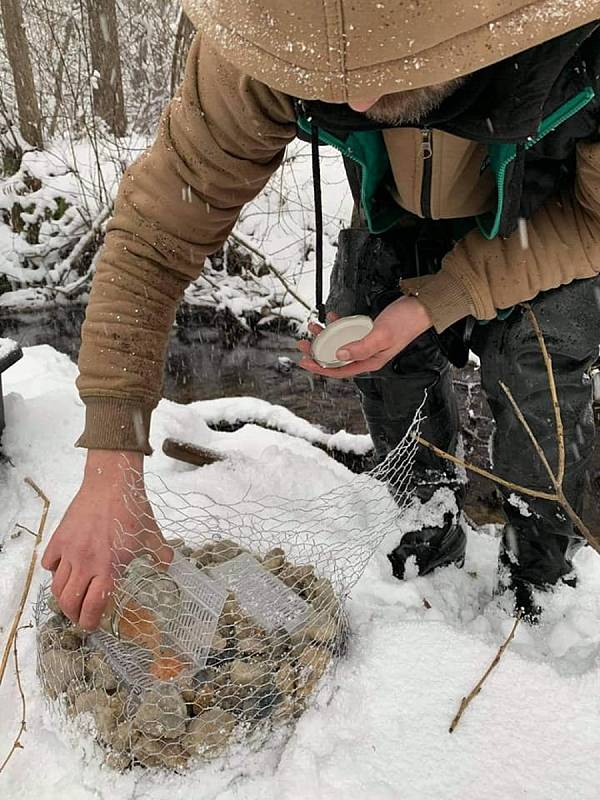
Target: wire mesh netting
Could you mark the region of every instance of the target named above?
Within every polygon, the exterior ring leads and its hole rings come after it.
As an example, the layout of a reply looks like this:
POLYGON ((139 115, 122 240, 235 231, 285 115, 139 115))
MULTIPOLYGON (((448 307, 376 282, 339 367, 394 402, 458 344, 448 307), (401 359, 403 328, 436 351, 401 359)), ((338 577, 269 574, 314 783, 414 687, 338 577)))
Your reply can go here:
POLYGON ((106 763, 121 770, 137 765, 177 770, 230 753, 242 746, 261 746, 279 729, 289 729, 308 706, 318 686, 345 651, 348 633, 344 603, 378 546, 393 528, 411 498, 410 479, 418 419, 401 444, 372 472, 353 477, 318 497, 306 500, 248 496, 227 505, 201 493, 174 493, 156 476, 146 476, 146 494, 140 491, 141 477, 131 472, 126 501, 139 524, 136 532, 119 530, 115 550, 118 579, 99 629, 89 634, 69 622, 46 587, 41 590, 36 609, 39 675, 45 694, 62 714, 86 727, 106 751, 106 763))

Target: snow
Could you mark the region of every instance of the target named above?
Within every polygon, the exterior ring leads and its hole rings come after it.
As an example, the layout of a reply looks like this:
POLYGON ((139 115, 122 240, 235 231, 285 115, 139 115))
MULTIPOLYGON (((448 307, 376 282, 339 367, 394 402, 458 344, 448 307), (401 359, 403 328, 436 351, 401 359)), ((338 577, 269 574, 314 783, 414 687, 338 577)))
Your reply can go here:
POLYGON ((509 504, 516 508, 523 517, 530 517, 532 513, 527 503, 524 498, 514 493, 511 493, 508 498, 509 504))
MULTIPOLYGON (((12 288, 0 294, 0 309, 22 310, 84 300, 94 265, 82 276, 74 266, 91 237, 90 228, 103 229, 110 211, 110 201, 115 197, 124 166, 134 161, 151 142, 147 136, 132 134, 119 140, 102 140, 95 148, 89 141, 57 137, 44 152, 28 151, 17 174, 1 182, 0 201, 0 277, 5 276, 12 288), (26 207, 18 216, 27 227, 18 231, 10 221, 13 209, 26 207), (35 242, 28 241, 29 226, 40 225, 35 242), (68 257, 63 250, 74 248, 68 257)), ((308 311, 314 304, 315 267, 313 193, 310 147, 297 140, 289 147, 283 164, 256 199, 244 207, 234 232, 236 248, 246 256, 252 251, 253 269, 264 274, 228 274, 227 269, 217 270, 207 259, 202 275, 185 290, 186 302, 228 311, 239 319, 258 314, 263 325, 276 317, 285 319, 300 330, 304 330, 308 311), (278 271, 284 282, 266 269, 258 253, 278 271)), ((321 153, 324 196, 324 228, 325 292, 336 251, 339 230, 350 221, 352 202, 340 155, 331 148, 323 148, 321 153)), ((225 267, 230 254, 226 249, 225 267)))
POLYGON ((0 338, 0 364, 13 354, 19 349, 19 345, 14 340, 7 338, 0 338))
MULTIPOLYGON (((287 741, 181 777, 137 772, 119 776, 99 766, 99 754, 86 737, 75 737, 45 708, 36 679, 34 631, 25 628, 19 634, 19 655, 27 701, 27 732, 2 777, 2 797, 11 800, 39 797, 48 800, 181 800, 199 796, 204 800, 338 800, 349 797, 358 800, 498 800, 510 798, 597 800, 600 778, 600 559, 588 549, 577 556, 579 588, 564 587, 544 599, 544 621, 537 629, 521 625, 511 648, 452 736, 447 730, 462 697, 474 686, 514 623, 501 600, 492 596, 498 545, 494 528, 470 532, 466 569, 446 568, 429 577, 398 582, 391 575, 385 554, 406 529, 439 519, 450 499, 440 492, 429 506, 409 509, 399 530, 390 531, 352 594, 348 607, 352 631, 349 652, 287 741)), ((75 365, 48 346, 25 349, 24 358, 5 374, 7 419, 4 450, 14 466, 3 465, 0 528, 5 537, 0 554, 0 625, 3 641, 15 611, 33 543, 25 532, 15 536, 15 522, 35 529, 41 504, 22 479, 30 475, 52 499, 48 531, 55 525, 78 487, 85 454, 71 446, 82 426, 83 409, 74 389, 75 365)), ((182 406, 163 400, 156 415, 152 436, 155 452, 148 466, 176 490, 192 486, 205 493, 237 493, 241 487, 268 487, 269 491, 316 494, 349 477, 343 468, 302 438, 248 424, 236 433, 211 432, 205 421, 229 408, 230 419, 248 419, 251 411, 285 424, 291 433, 316 431, 284 410, 254 400, 232 399, 182 406), (183 438, 240 456, 233 467, 230 459, 198 470, 169 461, 159 448, 164 436, 183 438)), ((8 751, 21 717, 11 665, 0 691, 0 762, 8 751)), ((31 600, 45 575, 37 568, 31 600)), ((23 622, 29 622, 33 614, 28 606, 23 622)))

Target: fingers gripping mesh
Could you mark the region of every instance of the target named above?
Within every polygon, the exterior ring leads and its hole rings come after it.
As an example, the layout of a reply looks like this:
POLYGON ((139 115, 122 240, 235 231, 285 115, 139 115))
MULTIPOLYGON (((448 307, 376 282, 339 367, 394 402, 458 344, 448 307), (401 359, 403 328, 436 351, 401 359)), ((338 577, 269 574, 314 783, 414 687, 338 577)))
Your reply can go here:
POLYGON ((199 760, 215 758, 242 744, 260 746, 278 727, 289 726, 303 713, 321 680, 343 653, 348 632, 343 603, 385 535, 392 530, 410 499, 410 477, 419 418, 411 431, 391 455, 371 473, 356 476, 317 498, 305 500, 248 496, 226 505, 200 493, 176 494, 154 475, 146 478, 146 495, 138 475, 131 473, 126 501, 132 523, 119 528, 114 551, 117 581, 100 629, 89 635, 64 618, 47 588, 41 591, 36 610, 39 675, 46 695, 64 713, 87 727, 107 752, 106 761, 119 770, 135 765, 181 770, 199 760))

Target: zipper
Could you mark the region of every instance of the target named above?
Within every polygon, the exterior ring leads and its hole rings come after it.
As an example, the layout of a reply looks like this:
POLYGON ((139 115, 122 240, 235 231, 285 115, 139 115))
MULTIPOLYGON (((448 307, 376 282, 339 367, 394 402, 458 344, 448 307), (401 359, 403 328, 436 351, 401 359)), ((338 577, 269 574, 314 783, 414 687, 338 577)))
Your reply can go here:
MULTIPOLYGON (((594 88, 588 87, 566 103, 558 110, 544 120, 537 135, 528 139, 524 146, 524 150, 530 150, 548 135, 582 110, 597 96, 594 88)), ((477 218, 480 230, 486 239, 491 240, 498 235, 504 203, 506 172, 509 166, 515 159, 517 152, 517 145, 509 145, 512 149, 511 155, 504 159, 498 166, 496 170, 496 179, 498 190, 498 207, 494 224, 491 231, 486 229, 481 217, 477 218)))
POLYGON ((525 149, 531 149, 549 134, 559 127, 584 108, 595 98, 596 94, 593 88, 589 87, 573 98, 560 109, 544 121, 540 127, 538 135, 527 140, 525 149))
POLYGON ((420 150, 423 161, 423 173, 421 191, 421 210, 423 218, 432 218, 432 212, 431 204, 432 186, 433 160, 433 133, 431 129, 421 129, 421 146, 420 150))

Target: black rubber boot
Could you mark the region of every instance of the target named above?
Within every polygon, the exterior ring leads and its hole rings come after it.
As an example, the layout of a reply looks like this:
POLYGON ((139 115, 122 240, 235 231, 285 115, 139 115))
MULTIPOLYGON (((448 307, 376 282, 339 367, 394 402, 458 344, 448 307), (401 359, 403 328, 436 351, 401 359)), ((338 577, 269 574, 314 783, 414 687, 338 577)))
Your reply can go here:
POLYGON ((387 556, 391 563, 394 576, 401 580, 405 578, 405 569, 407 560, 414 557, 421 576, 429 574, 439 567, 445 567, 453 564, 459 567, 464 566, 466 547, 466 536, 464 532, 456 521, 454 515, 447 514, 445 518, 445 524, 440 527, 425 528, 419 531, 406 534, 398 547, 387 556))
POLYGON ((537 624, 543 609, 534 599, 534 591, 548 591, 561 584, 565 584, 574 588, 577 582, 577 577, 573 565, 573 558, 585 542, 580 536, 548 533, 545 529, 545 522, 532 517, 521 520, 520 526, 516 527, 509 523, 504 527, 499 556, 499 574, 498 587, 500 592, 509 591, 514 592, 514 611, 532 624, 537 624))

